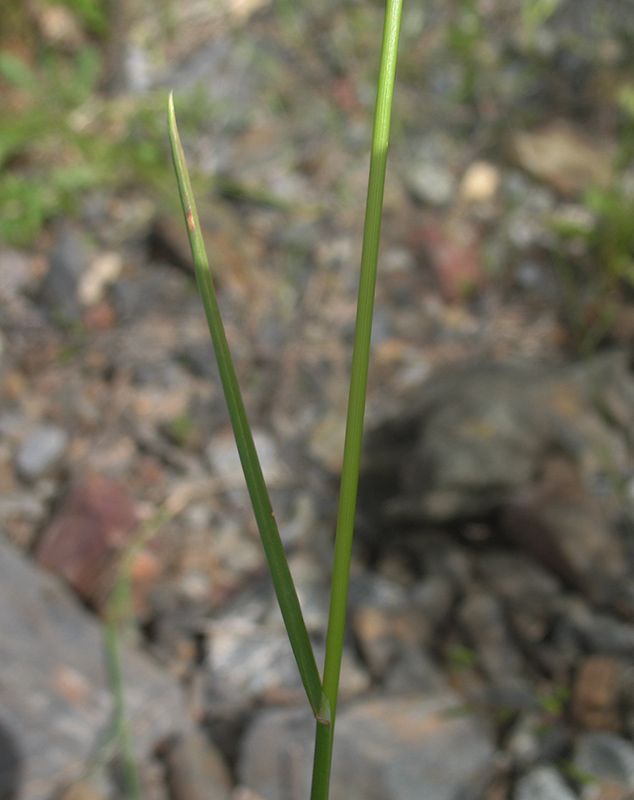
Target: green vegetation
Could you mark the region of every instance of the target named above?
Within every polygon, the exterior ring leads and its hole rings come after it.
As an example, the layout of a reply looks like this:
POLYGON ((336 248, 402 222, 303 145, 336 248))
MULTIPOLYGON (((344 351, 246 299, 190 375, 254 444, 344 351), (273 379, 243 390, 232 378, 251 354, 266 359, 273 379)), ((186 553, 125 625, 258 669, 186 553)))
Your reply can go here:
POLYGON ((108 3, 89 0, 65 0, 63 5, 73 12, 73 18, 80 27, 79 41, 67 46, 48 42, 38 33, 25 4, 10 1, 0 24, 0 90, 4 111, 0 127, 0 239, 6 243, 25 246, 31 244, 45 223, 55 216, 76 212, 82 197, 90 190, 112 187, 121 190, 140 185, 167 197, 170 172, 165 150, 164 131, 158 121, 165 102, 165 91, 151 93, 140 99, 110 98, 100 90, 104 75, 109 32, 108 3))
POLYGON ((551 692, 541 694, 538 699, 539 704, 542 709, 553 717, 560 717, 565 711, 570 701, 570 689, 566 686, 559 685, 554 687, 551 692))
POLYGON ((330 773, 342 654, 357 491, 358 485, 374 300, 385 177, 402 3, 398 0, 388 0, 387 5, 380 67, 367 199, 356 324, 338 518, 323 683, 320 678, 312 648, 275 519, 247 418, 219 311, 184 155, 177 128, 172 96, 169 105, 169 133, 177 179, 199 287, 217 360, 223 388, 249 493, 284 621, 310 706, 317 723, 311 800, 328 800, 330 773))
POLYGON ((100 187, 146 185, 160 187, 167 183, 167 171, 161 145, 162 133, 153 123, 163 98, 149 98, 133 106, 95 100, 95 88, 99 78, 101 59, 97 49, 86 47, 64 65, 55 55, 45 59, 38 68, 31 67, 9 52, 0 55, 0 79, 23 104, 21 113, 4 117, 0 132, 0 238, 12 244, 29 245, 47 220, 61 213, 74 211, 83 192, 100 187))

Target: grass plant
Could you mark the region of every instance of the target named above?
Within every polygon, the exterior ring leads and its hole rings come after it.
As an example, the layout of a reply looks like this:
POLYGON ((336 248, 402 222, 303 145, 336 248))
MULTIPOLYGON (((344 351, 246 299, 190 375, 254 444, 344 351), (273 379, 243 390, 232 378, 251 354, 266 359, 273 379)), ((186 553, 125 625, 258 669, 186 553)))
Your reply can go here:
POLYGON ((168 116, 170 141, 184 216, 193 256, 197 278, 244 474, 279 604, 309 703, 317 722, 311 800, 325 800, 328 796, 346 611, 364 416, 385 176, 402 4, 402 0, 387 0, 379 73, 370 166, 347 420, 324 671, 321 679, 279 533, 246 414, 220 314, 205 250, 189 176, 176 122, 173 99, 170 94, 168 116))
POLYGON ((109 687, 113 701, 112 719, 109 728, 94 757, 90 772, 105 763, 105 754, 114 751, 119 759, 125 800, 142 800, 142 788, 136 755, 134 751, 132 732, 126 706, 123 667, 123 644, 133 622, 133 605, 131 595, 133 566, 138 555, 163 526, 180 513, 190 499, 190 489, 178 489, 147 519, 142 523, 121 555, 112 588, 106 604, 104 616, 104 646, 109 687))

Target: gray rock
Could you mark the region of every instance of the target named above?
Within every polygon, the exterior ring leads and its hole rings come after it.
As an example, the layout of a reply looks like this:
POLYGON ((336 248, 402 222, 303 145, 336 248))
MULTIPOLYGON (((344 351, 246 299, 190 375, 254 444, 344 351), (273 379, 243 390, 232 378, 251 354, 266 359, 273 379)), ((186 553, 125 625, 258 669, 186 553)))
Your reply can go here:
POLYGON ((432 633, 431 623, 427 618, 423 608, 411 602, 408 594, 400 584, 380 576, 365 573, 355 577, 350 606, 351 627, 359 650, 372 677, 380 681, 384 678, 390 666, 400 659, 405 651, 423 646, 430 641, 432 633))
MULTIPOLYGON (((304 690, 288 638, 282 627, 272 628, 232 616, 211 623, 207 664, 207 703, 209 711, 215 716, 247 710, 258 703, 301 703, 305 697, 304 690)), ((340 692, 343 699, 354 697, 368 689, 369 678, 349 649, 345 647, 343 657, 342 676, 340 692)), ((315 647, 317 662, 323 663, 323 648, 315 647)))
POLYGON ((441 626, 447 621, 454 601, 455 591, 449 578, 441 575, 430 575, 417 583, 414 587, 411 594, 411 600, 414 605, 423 611, 427 620, 435 627, 441 626))
POLYGON ((520 686, 524 684, 524 669, 522 656, 509 636, 500 601, 493 596, 482 592, 475 592, 465 598, 458 611, 459 622, 477 651, 480 663, 488 678, 501 686, 520 686))
POLYGON ((401 652, 397 658, 389 667, 384 683, 385 692, 392 695, 408 695, 443 691, 448 688, 446 681, 439 667, 425 651, 416 647, 409 647, 401 652))
MULTIPOLYGON (((340 712, 337 721, 330 796, 332 800, 451 800, 488 769, 494 754, 494 747, 489 737, 473 717, 459 712, 462 703, 456 694, 447 691, 430 695, 390 699, 377 699, 355 704, 340 712)), ((246 733, 239 762, 240 781, 270 800, 284 797, 290 800, 302 800, 309 795, 310 788, 314 724, 309 714, 297 710, 266 712, 258 716, 246 733)))
POLYGON ((587 732, 579 735, 576 742, 573 760, 575 767, 582 772, 598 780, 614 782, 622 785, 631 791, 634 790, 634 747, 631 742, 614 734, 606 732, 587 732))
POLYGON ((301 702, 303 690, 296 672, 294 658, 287 638, 283 633, 273 634, 262 626, 239 620, 232 619, 225 623, 221 621, 213 623, 209 643, 208 662, 208 703, 212 712, 216 713, 233 708, 238 711, 249 708, 258 701, 301 702))
POLYGON ((534 769, 518 780, 513 795, 513 800, 576 800, 576 796, 567 785, 561 775, 554 767, 542 766, 534 769))
POLYGON ((49 254, 49 267, 40 289, 40 299, 46 307, 51 318, 55 321, 65 323, 77 322, 80 317, 80 308, 78 300, 78 280, 88 264, 88 255, 79 231, 67 222, 61 222, 58 226, 56 239, 49 254))
POLYGON ((63 456, 69 443, 69 437, 66 431, 58 426, 47 424, 39 427, 24 441, 17 451, 14 464, 17 474, 25 481, 30 482, 35 481, 59 463, 63 456))
MULTIPOLYGON (((6 544, 0 543, 0 660, 0 724, 10 738, 21 762, 21 800, 43 800, 50 797, 64 785, 80 777, 89 759, 96 754, 110 723, 113 704, 106 673, 102 627, 54 577, 38 570, 22 555, 6 544)), ((126 706, 131 723, 135 752, 140 760, 147 758, 158 741, 189 728, 182 695, 176 683, 139 652, 124 644, 123 663, 126 706)))
POLYGON ((195 729, 188 734, 170 743, 166 743, 159 751, 166 768, 166 777, 171 800, 229 800, 231 783, 229 771, 221 754, 201 732, 195 729))
POLYGON ((348 601, 350 610, 366 605, 374 605, 386 608, 398 608, 403 606, 407 603, 408 597, 407 591, 397 582, 365 570, 364 572, 351 576, 348 601))
POLYGON ((442 206, 449 202, 455 190, 455 178, 448 169, 437 163, 425 161, 413 167, 406 175, 406 183, 407 187, 415 198, 420 201, 435 206, 442 206))
POLYGON ((42 521, 47 511, 46 505, 43 499, 30 492, 23 493, 0 497, 0 522, 12 517, 16 517, 35 522, 42 521))
POLYGON ((430 135, 418 141, 403 166, 402 172, 405 184, 413 197, 423 203, 435 206, 443 206, 450 201, 456 189, 456 180, 450 166, 455 157, 455 153, 447 143, 446 139, 434 135, 430 135))
POLYGON ((526 608, 527 604, 536 610, 540 610, 552 603, 553 599, 562 593, 562 585, 560 580, 524 554, 505 551, 487 551, 477 562, 477 572, 492 590, 494 594, 507 600, 511 606, 520 606, 526 608))
POLYGON ((440 576, 443 580, 448 579, 454 591, 458 590, 462 593, 467 593, 473 585, 473 565, 471 555, 465 547, 456 543, 443 532, 426 534, 416 541, 416 549, 420 564, 420 571, 426 575, 440 576))
POLYGON ((630 657, 634 649, 634 624, 623 622, 606 614, 595 612, 579 598, 571 597, 564 597, 558 601, 557 606, 562 613, 566 622, 580 639, 585 648, 593 654, 610 655, 630 657))
POLYGON ((187 368, 193 375, 206 378, 213 381, 219 381, 219 373, 211 342, 207 340, 194 342, 185 346, 177 353, 177 357, 187 368))
POLYGON ((352 618, 352 626, 360 652, 373 678, 379 680, 384 678, 390 666, 402 656, 404 652, 413 647, 422 647, 431 641, 431 629, 421 610, 411 606, 398 609, 390 609, 369 605, 355 609, 352 618))
POLYGON ((542 712, 530 711, 520 715, 509 733, 506 743, 505 750, 512 758, 515 765, 523 769, 534 766, 538 761, 553 761, 562 757, 569 744, 569 733, 563 725, 555 724, 542 712))
MULTIPOLYGON (((206 449, 206 456, 214 473, 229 487, 244 486, 243 472, 234 435, 232 429, 226 429, 212 438, 206 449)), ((253 438, 267 486, 271 487, 283 485, 288 482, 288 476, 279 456, 277 442, 268 432, 262 429, 253 429, 253 438)))
POLYGON ((618 354, 610 354, 567 368, 523 367, 492 363, 456 368, 428 380, 415 404, 398 417, 387 420, 368 435, 359 492, 360 518, 373 522, 377 539, 388 528, 461 520, 488 515, 501 508, 505 534, 547 567, 594 597, 607 602, 625 577, 626 563, 620 542, 612 529, 612 516, 620 504, 605 475, 611 475, 614 487, 628 475, 628 443, 634 432, 634 382, 625 358, 618 354))
POLYGON ((27 416, 14 411, 6 411, 0 414, 0 435, 9 439, 17 439, 24 435, 28 432, 29 424, 29 420, 27 416))
POLYGON ((22 755, 18 748, 12 733, 0 722, 0 797, 4 800, 12 800, 19 795, 20 786, 22 774, 22 755))
POLYGON ((41 325, 41 319, 26 296, 28 290, 32 289, 33 271, 31 267, 31 257, 25 252, 3 248, 0 252, 0 324, 15 323, 32 326, 36 328, 41 325))

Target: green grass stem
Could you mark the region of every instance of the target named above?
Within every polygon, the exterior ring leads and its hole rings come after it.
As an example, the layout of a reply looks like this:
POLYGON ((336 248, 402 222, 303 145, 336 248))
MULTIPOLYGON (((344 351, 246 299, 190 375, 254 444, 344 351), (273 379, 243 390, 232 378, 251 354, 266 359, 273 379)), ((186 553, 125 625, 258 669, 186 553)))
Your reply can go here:
POLYGON ((126 708, 122 652, 123 639, 133 624, 133 610, 131 596, 132 569, 136 558, 158 531, 183 509, 191 497, 192 491, 190 485, 177 488, 154 514, 142 523, 121 555, 112 588, 105 607, 104 632, 104 645, 109 686, 113 701, 112 722, 91 761, 88 776, 106 764, 111 750, 115 751, 120 759, 125 800, 142 800, 141 783, 134 749, 132 732, 126 708))
POLYGON ((334 728, 342 655, 354 524, 359 474, 380 232, 402 0, 387 0, 371 156, 352 367, 331 595, 323 685, 320 681, 314 657, 262 474, 243 404, 218 308, 184 156, 176 125, 173 100, 170 94, 168 115, 170 139, 181 199, 198 281, 230 415, 247 484, 282 613, 308 698, 317 721, 311 800, 328 800, 334 728))
POLYGON ((372 323, 385 178, 402 4, 402 0, 387 0, 381 55, 371 154, 353 355, 335 550, 323 684, 323 690, 330 707, 332 723, 328 726, 317 724, 311 800, 327 800, 345 625, 354 522, 355 518, 367 384, 372 323))
POLYGON ((283 618, 307 696, 316 718, 329 725, 330 713, 322 689, 319 673, 274 515, 246 414, 221 317, 204 246, 194 198, 183 151, 177 128, 172 94, 170 94, 168 116, 170 142, 184 215, 195 267, 197 281, 208 323, 226 401, 251 501, 283 618))

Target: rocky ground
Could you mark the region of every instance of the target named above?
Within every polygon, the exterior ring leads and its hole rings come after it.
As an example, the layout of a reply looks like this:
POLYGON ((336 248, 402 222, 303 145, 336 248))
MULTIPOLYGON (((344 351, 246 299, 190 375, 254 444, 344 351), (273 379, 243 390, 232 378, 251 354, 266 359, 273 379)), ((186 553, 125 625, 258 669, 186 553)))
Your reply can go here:
MULTIPOLYGON (((634 512, 631 263, 634 241, 620 215, 631 206, 628 80, 633 33, 621 5, 563 0, 547 13, 536 3, 431 4, 405 7, 402 71, 387 189, 367 418, 368 422, 333 773, 333 800, 602 799, 634 797, 634 512)), ((56 219, 30 249, 0 248, 0 654, 0 798, 117 798, 127 791, 120 732, 110 735, 117 696, 109 633, 120 630, 125 701, 145 797, 160 800, 297 800, 308 796, 313 728, 275 602, 237 459, 178 210, 145 189, 86 194, 79 213, 56 219), (131 577, 131 600, 113 621, 112 589, 122 585, 122 559, 131 577)), ((121 96, 175 86, 178 100, 195 90, 211 111, 199 125, 184 125, 186 149, 199 172, 200 212, 234 358, 284 543, 319 660, 323 651, 367 165, 372 83, 380 10, 351 3, 301 9, 242 2, 220 12, 189 2, 180 6, 169 38, 141 13, 121 40, 121 96)))

